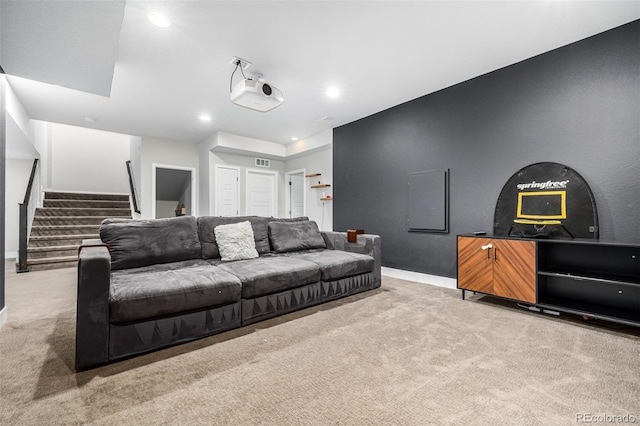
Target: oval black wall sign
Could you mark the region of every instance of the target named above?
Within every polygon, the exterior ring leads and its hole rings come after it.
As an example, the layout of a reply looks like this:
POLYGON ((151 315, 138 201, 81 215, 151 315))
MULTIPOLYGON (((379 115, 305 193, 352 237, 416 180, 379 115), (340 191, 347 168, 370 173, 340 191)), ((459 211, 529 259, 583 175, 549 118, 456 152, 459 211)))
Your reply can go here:
POLYGON ((520 170, 509 179, 503 188, 497 201, 494 219, 494 235, 514 236, 530 238, 598 238, 598 220, 595 200, 588 184, 576 171, 562 164, 547 162, 543 162, 530 165, 520 170))

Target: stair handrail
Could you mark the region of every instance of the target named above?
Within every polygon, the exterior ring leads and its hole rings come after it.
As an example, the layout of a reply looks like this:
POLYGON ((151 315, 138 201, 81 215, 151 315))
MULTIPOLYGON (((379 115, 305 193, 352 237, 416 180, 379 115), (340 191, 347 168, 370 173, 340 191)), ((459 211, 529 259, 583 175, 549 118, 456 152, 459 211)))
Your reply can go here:
POLYGON ((40 203, 40 193, 39 189, 40 185, 40 174, 38 173, 39 159, 35 158, 33 162, 32 168, 23 203, 19 203, 19 241, 18 260, 16 268, 17 273, 28 272, 27 255, 27 250, 28 240, 36 210, 40 203))
POLYGON ((139 209, 137 196, 134 177, 132 167, 131 161, 127 159, 126 164, 129 180, 130 189, 133 206, 134 211, 140 215, 140 209, 139 209))

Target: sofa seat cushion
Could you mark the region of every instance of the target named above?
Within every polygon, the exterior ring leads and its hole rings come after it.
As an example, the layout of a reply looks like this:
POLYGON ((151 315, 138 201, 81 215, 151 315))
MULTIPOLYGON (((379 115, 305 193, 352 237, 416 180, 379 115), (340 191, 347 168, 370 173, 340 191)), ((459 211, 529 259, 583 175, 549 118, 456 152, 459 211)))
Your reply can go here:
POLYGON ((217 267, 238 277, 242 283, 242 298, 247 299, 274 293, 298 287, 320 281, 320 270, 316 264, 308 261, 280 256, 263 256, 256 259, 235 261, 221 264, 217 267))
POLYGON ((141 320, 190 311, 203 308, 221 306, 239 301, 241 294, 241 284, 238 278, 231 274, 202 260, 184 261, 124 270, 114 271, 111 278, 110 301, 111 323, 118 323, 141 320))
POLYGON ((315 263, 320 268, 322 281, 332 281, 373 271, 374 267, 374 258, 368 255, 337 250, 323 249, 302 252, 290 253, 288 256, 294 259, 299 259, 315 263))

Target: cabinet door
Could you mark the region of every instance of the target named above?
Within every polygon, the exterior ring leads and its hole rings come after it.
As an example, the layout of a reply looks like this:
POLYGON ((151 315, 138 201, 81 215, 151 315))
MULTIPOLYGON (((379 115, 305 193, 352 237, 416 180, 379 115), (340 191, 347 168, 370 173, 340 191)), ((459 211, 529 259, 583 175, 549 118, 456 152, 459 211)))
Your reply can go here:
POLYGON ((458 288, 490 294, 493 294, 493 261, 492 250, 487 248, 494 240, 487 238, 458 237, 458 288))
POLYGON ((504 240, 496 239, 493 240, 494 248, 493 258, 494 262, 493 277, 493 293, 498 296, 524 301, 532 303, 536 303, 536 293, 535 289, 536 277, 535 246, 535 242, 531 241, 504 240))

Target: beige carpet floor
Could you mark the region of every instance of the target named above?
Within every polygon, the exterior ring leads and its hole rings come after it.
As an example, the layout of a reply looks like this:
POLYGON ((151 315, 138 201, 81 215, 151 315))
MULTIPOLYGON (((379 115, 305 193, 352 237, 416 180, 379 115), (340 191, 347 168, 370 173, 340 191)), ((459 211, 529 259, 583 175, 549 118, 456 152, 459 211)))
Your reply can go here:
POLYGON ((0 331, 0 425, 485 425, 573 425, 592 416, 624 416, 640 424, 640 330, 599 321, 587 322, 572 316, 553 317, 530 312, 491 298, 474 296, 462 302, 458 291, 384 277, 383 288, 205 339, 78 374, 73 371, 76 271, 72 269, 14 274, 8 265, 6 293, 10 319, 0 331))

